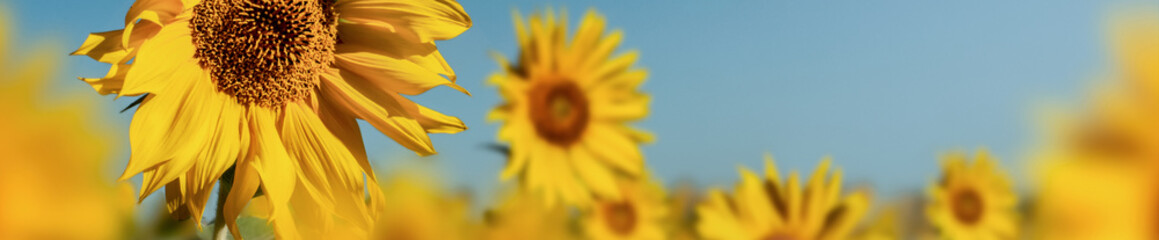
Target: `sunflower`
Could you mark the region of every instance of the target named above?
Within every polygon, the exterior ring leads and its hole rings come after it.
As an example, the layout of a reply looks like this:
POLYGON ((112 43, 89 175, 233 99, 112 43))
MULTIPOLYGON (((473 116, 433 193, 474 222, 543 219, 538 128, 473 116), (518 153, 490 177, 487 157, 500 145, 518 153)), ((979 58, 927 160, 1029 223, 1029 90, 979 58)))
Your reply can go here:
POLYGON ((677 181, 673 189, 668 195, 665 205, 668 213, 664 226, 664 230, 670 239, 677 240, 686 240, 701 239, 697 236, 696 225, 696 207, 703 199, 702 193, 694 183, 687 179, 677 181))
POLYGON ((547 205, 542 197, 531 193, 522 188, 516 188, 501 193, 499 201, 492 207, 484 212, 482 232, 482 239, 493 240, 527 240, 550 239, 578 239, 570 227, 571 221, 568 209, 561 205, 547 205))
POLYGON ((852 229, 865 214, 869 204, 868 192, 860 191, 841 197, 841 174, 839 169, 829 175, 830 159, 824 159, 801 190, 800 180, 796 172, 791 173, 786 182, 782 180, 771 157, 766 157, 765 180, 744 167, 740 168, 741 180, 736 187, 734 195, 730 196, 718 190, 710 190, 707 198, 698 208, 699 220, 697 228, 701 236, 707 239, 847 239, 852 229))
POLYGON ((141 199, 165 185, 170 211, 188 211, 198 220, 215 182, 229 169, 235 168, 229 193, 222 209, 232 234, 238 235, 234 219, 258 189, 269 198, 274 226, 280 238, 297 236, 291 219, 293 214, 287 207, 291 198, 301 196, 314 200, 312 207, 324 212, 338 211, 363 224, 370 218, 363 203, 364 174, 374 181, 356 120, 361 118, 401 145, 421 155, 435 154, 427 133, 454 133, 466 129, 460 120, 418 105, 402 95, 417 95, 442 84, 467 93, 454 83, 455 75, 436 48, 433 41, 451 39, 470 27, 471 21, 459 4, 453 1, 334 0, 138 0, 129 8, 124 29, 90 34, 74 55, 85 55, 113 66, 104 78, 81 78, 99 93, 141 97, 130 127, 131 158, 121 180, 144 172, 141 199))
POLYGON ((376 228, 372 235, 374 239, 402 239, 419 240, 468 239, 474 236, 474 225, 469 222, 467 217, 469 199, 464 195, 447 192, 440 189, 434 179, 427 177, 432 175, 417 171, 397 173, 384 180, 382 184, 383 194, 391 197, 383 199, 382 210, 378 216, 376 228))
POLYGON ((1159 42, 1159 8, 1145 7, 1119 13, 1112 22, 1111 37, 1119 73, 1111 87, 1097 93, 1093 110, 1087 117, 1051 116, 1052 128, 1047 129, 1044 145, 1036 157, 1041 161, 1039 174, 1041 199, 1035 206, 1038 232, 1043 239, 1155 239, 1159 238, 1159 195, 1159 136, 1159 111, 1154 110, 1159 101, 1159 42))
POLYGON ((103 172, 110 162, 115 144, 107 138, 108 132, 93 125, 111 117, 92 110, 98 107, 85 99, 70 97, 51 99, 45 96, 46 88, 54 77, 51 73, 60 66, 61 60, 52 50, 38 49, 27 58, 15 58, 8 50, 9 33, 6 9, 0 5, 0 73, 0 103, 0 148, 0 191, 0 239, 123 239, 129 237, 126 231, 132 223, 134 200, 132 187, 126 183, 114 185, 103 172), (67 147, 68 151, 59 151, 60 147, 67 147), (11 62, 9 58, 21 60, 11 62))
POLYGON ((498 140, 511 143, 511 156, 501 175, 502 180, 519 175, 524 186, 543 193, 550 205, 560 200, 568 204, 583 206, 591 203, 593 195, 618 198, 614 177, 619 173, 633 178, 639 175, 643 167, 643 157, 637 145, 651 140, 651 135, 627 126, 626 122, 640 120, 648 114, 649 97, 635 90, 646 78, 647 72, 632 67, 638 56, 634 51, 610 57, 623 36, 618 30, 604 36, 605 19, 593 10, 588 11, 571 41, 566 40, 566 15, 558 18, 548 9, 546 16, 532 14, 527 24, 517 12, 514 19, 521 52, 514 66, 501 56, 496 57, 503 71, 492 76, 489 81, 498 88, 505 101, 487 116, 491 121, 504 121, 498 133, 498 140))
POLYGON ((584 211, 582 224, 589 239, 668 239, 664 228, 668 215, 664 190, 657 184, 645 177, 640 179, 617 179, 617 184, 621 192, 620 199, 597 198, 592 207, 584 211))
POLYGON ((926 211, 927 218, 940 232, 947 239, 1014 239, 1018 237, 1018 222, 1016 210, 1018 200, 1009 180, 999 169, 986 151, 978 151, 972 164, 967 163, 965 154, 957 153, 948 154, 944 158, 942 175, 937 183, 928 188, 929 201, 926 211))

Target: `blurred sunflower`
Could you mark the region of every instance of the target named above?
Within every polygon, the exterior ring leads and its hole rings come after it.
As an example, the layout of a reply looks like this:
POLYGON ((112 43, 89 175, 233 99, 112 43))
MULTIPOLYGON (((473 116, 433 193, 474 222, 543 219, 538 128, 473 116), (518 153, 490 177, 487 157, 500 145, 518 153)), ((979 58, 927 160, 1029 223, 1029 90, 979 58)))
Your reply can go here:
POLYGON ((696 227, 696 207, 703 199, 702 193, 694 183, 686 179, 677 182, 667 197, 666 205, 668 216, 664 226, 664 230, 670 239, 677 240, 689 240, 700 239, 697 234, 696 227))
POLYGON ((597 198, 592 207, 584 211, 584 215, 581 221, 588 239, 669 239, 664 228, 668 215, 664 190, 657 184, 649 180, 648 176, 644 176, 640 179, 617 179, 617 185, 621 192, 620 199, 597 198))
POLYGON ((1097 93, 1093 113, 1084 117, 1050 116, 1051 128, 1046 129, 1045 144, 1036 157, 1042 161, 1038 169, 1041 192, 1036 211, 1038 234, 1044 239, 1159 239, 1159 204, 1159 137, 1159 112, 1155 108, 1159 101, 1159 59, 1159 10, 1151 6, 1120 12, 1112 22, 1110 33, 1119 72, 1112 86, 1097 93))
POLYGON ((960 153, 953 153, 943 157, 943 171, 939 181, 928 188, 929 201, 926 212, 927 218, 940 232, 943 237, 950 239, 1014 239, 1018 237, 1018 217, 1016 210, 1018 200, 1009 180, 999 169, 986 151, 977 151, 973 164, 967 163, 967 155, 960 153))
MULTIPOLYGON (((170 211, 188 211, 198 220, 215 182, 229 169, 236 166, 231 189, 224 203, 225 223, 234 227, 236 216, 259 188, 269 198, 274 226, 279 237, 297 236, 293 221, 278 221, 293 217, 287 206, 292 196, 303 195, 315 201, 311 206, 324 212, 335 211, 364 224, 370 218, 363 203, 364 175, 371 173, 356 120, 362 118, 393 140, 421 155, 435 154, 427 133, 454 133, 466 129, 460 120, 418 105, 401 95, 417 95, 443 84, 467 93, 454 83, 455 76, 436 48, 433 41, 451 39, 471 26, 471 20, 456 1, 332 0, 264 0, 242 1, 216 0, 138 0, 129 8, 124 29, 91 34, 74 54, 113 64, 106 78, 84 78, 98 93, 122 96, 142 96, 130 127, 131 159, 121 180, 145 172, 141 199, 165 185, 170 211)), ((237 237, 237 227, 230 228, 237 237)))
POLYGON ((868 225, 861 229, 849 239, 868 240, 885 240, 902 239, 899 211, 895 208, 889 208, 876 214, 878 215, 868 222, 868 225))
POLYGON ((638 55, 635 51, 610 57, 622 38, 621 32, 616 31, 604 36, 605 19, 593 10, 588 11, 571 41, 567 41, 565 16, 557 18, 549 9, 545 17, 534 13, 526 23, 517 12, 514 18, 520 53, 514 66, 501 56, 496 57, 503 71, 492 76, 488 82, 497 86, 506 102, 494 109, 487 118, 504 122, 498 133, 498 140, 511 143, 511 156, 501 175, 502 180, 519 175, 524 186, 543 193, 550 205, 561 199, 566 204, 583 206, 591 203, 593 195, 618 198, 618 191, 613 179, 618 173, 635 178, 643 169, 643 157, 638 147, 639 143, 651 141, 651 135, 627 126, 627 122, 639 120, 647 115, 650 97, 635 90, 646 78, 647 72, 632 67, 638 55))
POLYGON ((88 100, 70 97, 47 99, 45 91, 61 62, 54 51, 40 48, 29 57, 16 58, 9 50, 8 38, 14 34, 9 33, 6 7, 0 6, 0 73, 0 113, 0 152, 5 153, 0 159, 0 211, 0 239, 123 239, 131 236, 125 231, 131 229, 134 203, 132 187, 126 183, 116 185, 103 173, 112 156, 109 150, 116 148, 107 137, 109 133, 93 126, 105 117, 92 110, 98 108, 88 100), (68 151, 60 151, 60 147, 67 147, 68 151), (9 58, 21 60, 11 62, 9 58))
POLYGON ((382 209, 376 222, 376 229, 372 232, 373 239, 443 240, 448 239, 471 239, 476 230, 467 217, 469 199, 464 195, 456 195, 441 190, 433 177, 429 174, 417 172, 398 172, 385 179, 382 184, 383 194, 391 197, 383 198, 382 209))
POLYGON ((541 196, 528 193, 525 188, 517 188, 500 194, 500 198, 495 206, 485 211, 482 238, 489 240, 528 240, 551 239, 578 239, 570 227, 570 222, 568 209, 561 205, 547 205, 541 196))
POLYGON ((765 180, 761 178, 746 168, 740 167, 741 180, 736 187, 734 195, 730 196, 718 190, 710 190, 707 199, 698 208, 699 220, 697 228, 701 236, 708 239, 848 239, 851 231, 865 214, 869 204, 869 195, 865 192, 859 191, 841 197, 841 173, 838 169, 830 176, 829 169, 831 164, 829 159, 824 159, 810 178, 802 191, 797 173, 792 171, 786 183, 782 180, 771 157, 766 157, 765 180))

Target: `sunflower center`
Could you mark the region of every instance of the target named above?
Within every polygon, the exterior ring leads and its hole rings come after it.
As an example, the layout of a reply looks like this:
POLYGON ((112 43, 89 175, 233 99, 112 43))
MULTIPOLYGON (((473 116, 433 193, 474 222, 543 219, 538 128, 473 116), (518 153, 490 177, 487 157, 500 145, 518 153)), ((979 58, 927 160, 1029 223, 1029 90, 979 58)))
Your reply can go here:
POLYGON ((588 100, 580 88, 571 80, 550 80, 539 83, 531 89, 529 97, 529 109, 531 119, 539 136, 556 145, 563 146, 569 146, 577 141, 587 126, 590 116, 588 100))
POLYGON ((961 222, 970 225, 977 223, 982 218, 985 205, 981 197, 978 192, 972 189, 964 189, 966 190, 957 191, 952 197, 952 210, 956 218, 961 222))
POLYGON ((256 104, 267 107, 280 106, 287 102, 307 99, 318 82, 320 73, 334 61, 333 53, 337 34, 336 15, 333 9, 334 0, 204 0, 194 7, 190 23, 192 39, 196 50, 195 55, 200 65, 209 72, 219 91, 232 95, 242 105, 256 104))
POLYGON ((633 232, 637 219, 637 215, 635 207, 630 203, 625 201, 605 205, 603 208, 605 214, 607 227, 617 234, 624 235, 628 235, 633 232))

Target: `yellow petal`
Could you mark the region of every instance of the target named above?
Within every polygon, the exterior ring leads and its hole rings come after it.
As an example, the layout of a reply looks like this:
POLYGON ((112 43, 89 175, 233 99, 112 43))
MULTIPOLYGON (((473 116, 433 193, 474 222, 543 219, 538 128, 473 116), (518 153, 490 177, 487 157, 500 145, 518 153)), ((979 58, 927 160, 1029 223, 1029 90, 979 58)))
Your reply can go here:
POLYGON ((107 75, 103 78, 78 78, 81 80, 89 84, 101 95, 116 94, 120 92, 124 83, 124 79, 132 65, 128 64, 116 64, 111 67, 107 75))
POLYGON ((408 99, 398 94, 390 94, 411 116, 415 117, 417 122, 429 133, 446 133, 451 134, 460 132, 467 129, 465 125, 459 118, 445 115, 421 105, 419 105, 408 99))
POLYGON ((569 47, 571 54, 569 54, 577 59, 568 60, 575 63, 577 63, 583 60, 583 57, 587 56, 588 51, 594 48, 596 44, 602 36, 605 30, 606 20, 593 8, 587 11, 578 28, 576 31, 574 39, 569 47))
POLYGON ((151 192, 184 174, 197 160, 197 156, 209 142, 216 120, 220 118, 223 105, 233 103, 213 97, 216 93, 208 81, 197 81, 203 80, 200 69, 194 65, 181 68, 180 74, 186 78, 167 79, 175 85, 179 85, 183 82, 191 83, 188 88, 170 93, 147 96, 135 114, 130 125, 130 139, 131 151, 130 162, 121 179, 126 179, 145 169, 156 168, 156 178, 149 179, 143 183, 143 192, 151 192))
POLYGON ((289 104, 286 108, 286 118, 283 122, 281 131, 282 139, 290 156, 297 160, 299 164, 299 172, 304 173, 304 177, 312 182, 325 183, 332 179, 339 185, 351 189, 361 189, 362 172, 354 157, 340 140, 325 128, 325 124, 321 120, 313 111, 300 104, 289 104))
POLYGON ((126 15, 124 23, 127 25, 131 24, 142 18, 142 15, 151 14, 164 17, 158 17, 157 20, 166 20, 181 13, 183 7, 181 2, 170 0, 138 0, 133 3, 126 15))
POLYGON ((276 235, 281 239, 298 237, 289 206, 289 202, 296 186, 297 179, 296 168, 296 163, 288 154, 280 138, 276 124, 279 120, 279 114, 271 110, 261 107, 251 107, 249 116, 250 130, 252 134, 251 151, 256 152, 253 156, 252 163, 261 180, 261 188, 268 199, 273 216, 270 220, 273 224, 276 235))
POLYGON ((736 197, 738 214, 745 217, 745 219, 750 220, 752 225, 757 226, 779 226, 783 223, 779 216, 787 213, 778 213, 778 209, 773 208, 773 202, 769 195, 761 178, 748 169, 740 168, 741 181, 736 192, 736 197))
POLYGON ((604 38, 592 49, 584 51, 588 53, 586 58, 583 59, 579 68, 577 69, 594 70, 602 65, 620 43, 622 41, 623 35, 622 31, 618 30, 614 30, 604 38))
MULTIPOLYGON (((531 156, 531 152, 536 150, 534 147, 520 144, 526 143, 530 143, 532 142, 521 141, 517 141, 517 139, 512 139, 510 147, 510 155, 508 158, 506 165, 500 175, 500 178, 504 180, 508 179, 522 172, 526 172, 527 164, 531 156)), ((518 126, 503 126, 501 131, 507 130, 510 131, 516 128, 518 126)), ((514 135, 513 138, 521 138, 526 135, 514 135)))
POLYGON ((109 63, 118 63, 128 55, 129 50, 122 47, 120 40, 124 29, 104 32, 91 33, 77 50, 71 53, 71 55, 85 55, 100 62, 109 63))
POLYGON ((452 0, 426 1, 369 0, 362 0, 358 1, 341 1, 335 7, 337 12, 342 13, 341 17, 343 20, 362 23, 377 23, 392 26, 396 33, 414 39, 414 41, 429 42, 433 40, 445 40, 455 37, 469 28, 472 23, 470 18, 458 3, 452 0))
POLYGON ((637 143, 632 141, 627 135, 617 131, 614 127, 596 124, 589 124, 582 141, 582 146, 590 151, 599 159, 633 176, 642 172, 643 166, 643 157, 637 143))
POLYGON ((358 78, 351 74, 331 72, 323 73, 322 79, 321 94, 334 103, 366 120, 377 129, 403 146, 421 155, 430 155, 435 153, 429 138, 426 133, 425 129, 396 102, 390 97, 379 91, 369 91, 372 95, 366 95, 347 83, 346 79, 358 78))
POLYGON ((616 76, 621 75, 628 71, 639 57, 639 52, 635 50, 631 50, 603 63, 590 71, 585 71, 583 76, 580 78, 591 78, 601 80, 606 79, 610 79, 616 76))
MULTIPOLYGON (((571 164, 575 172, 583 179, 586 186, 599 196, 611 199, 621 199, 621 195, 611 169, 600 165, 599 160, 592 156, 586 149, 578 148, 574 148, 569 151, 570 156, 568 160, 571 164)), ((553 160, 551 159, 538 159, 541 160, 553 160)))
MULTIPOLYGON (((335 63, 338 67, 361 76, 363 80, 369 82, 380 91, 387 92, 396 92, 409 95, 417 95, 438 86, 445 85, 464 93, 469 94, 466 90, 435 72, 413 62, 389 57, 376 50, 360 46, 348 45, 339 45, 336 50, 335 63)), ((347 81, 356 81, 352 79, 347 81)))
POLYGON ((187 65, 198 66, 193 56, 194 52, 188 24, 177 23, 166 26, 153 38, 143 43, 140 50, 133 62, 133 67, 127 73, 121 95, 135 95, 159 91, 171 82, 170 78, 178 68, 187 65))
POLYGON ((338 108, 334 103, 327 101, 321 101, 318 115, 332 133, 341 140, 344 145, 348 149, 358 162, 362 169, 369 177, 372 181, 376 179, 374 172, 370 165, 367 155, 365 146, 362 138, 361 131, 356 119, 356 116, 343 109, 338 108))
MULTIPOLYGON (((211 124, 206 125, 212 128, 201 130, 211 133, 207 143, 199 150, 194 164, 190 169, 188 174, 187 189, 192 192, 199 193, 212 190, 215 183, 227 169, 235 165, 236 160, 244 157, 241 142, 242 127, 245 123, 242 117, 243 108, 227 95, 211 90, 207 90, 196 94, 205 94, 210 95, 217 100, 208 102, 213 105, 200 106, 201 108, 217 112, 210 118, 200 120, 211 124)), ((199 209, 204 206, 204 202, 198 204, 190 205, 199 209)), ((200 211, 194 211, 195 216, 200 216, 200 211)), ((208 84, 202 83, 204 87, 209 88, 208 84)), ((208 83, 209 79, 203 78, 202 80, 208 83)), ((208 195, 202 197, 208 200, 208 195)))
MULTIPOLYGON (((595 97, 591 100, 598 103, 591 105, 591 111, 594 119, 617 122, 633 121, 645 118, 650 112, 649 107, 651 98, 646 95, 638 95, 628 98, 616 99, 608 97, 595 97)), ((599 95, 593 94, 593 96, 601 96, 599 95)))
POLYGON ((318 115, 304 105, 298 104, 289 104, 286 109, 286 118, 283 123, 282 135, 283 141, 290 155, 298 161, 299 180, 311 194, 318 193, 313 198, 322 202, 313 204, 321 207, 324 213, 330 214, 329 209, 338 209, 341 216, 360 225, 369 225, 370 220, 364 205, 364 191, 363 172, 358 162, 341 141, 327 130, 318 115))
MULTIPOLYGON (((230 193, 226 198, 222 211, 224 215, 224 219, 234 238, 241 239, 241 235, 236 221, 238 216, 257 191, 260 185, 261 181, 259 174, 255 169, 254 165, 256 157, 252 156, 257 152, 252 152, 245 158, 239 159, 236 166, 230 193)), ((269 206, 268 201, 264 206, 269 206)), ((271 213, 274 210, 270 209, 271 213)), ((262 198, 269 198, 264 196, 262 198)))
POLYGON ((438 51, 436 45, 432 42, 415 42, 393 33, 393 29, 388 26, 373 24, 361 24, 349 22, 340 22, 338 26, 338 33, 344 44, 362 46, 376 50, 385 56, 397 59, 410 61, 431 71, 448 77, 454 83, 456 76, 453 70, 438 51))

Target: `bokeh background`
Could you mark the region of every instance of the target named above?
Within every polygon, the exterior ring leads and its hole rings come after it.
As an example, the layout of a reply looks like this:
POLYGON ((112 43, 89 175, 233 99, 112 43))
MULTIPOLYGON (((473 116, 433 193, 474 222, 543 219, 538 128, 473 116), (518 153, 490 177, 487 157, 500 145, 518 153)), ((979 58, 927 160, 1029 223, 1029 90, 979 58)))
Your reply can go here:
MULTIPOLYGON (((462 119, 470 129, 460 134, 431 136, 439 155, 418 160, 437 167, 449 186, 469 190, 484 204, 502 184, 497 178, 505 158, 491 149, 498 125, 486 122, 483 116, 502 100, 484 80, 499 69, 489 53, 513 56, 517 52, 511 17, 516 10, 525 14, 547 7, 567 9, 572 25, 589 7, 601 10, 611 26, 626 31, 620 50, 637 49, 642 53, 637 65, 651 71, 643 90, 653 96, 651 116, 636 125, 654 133, 659 141, 643 147, 648 167, 666 184, 689 179, 702 186, 730 186, 736 178, 736 166, 761 167, 764 153, 771 153, 783 169, 811 170, 822 156, 832 156, 855 186, 871 186, 879 196, 917 193, 938 171, 938 155, 953 150, 990 149, 1023 185, 1027 183, 1030 165, 1024 160, 1030 141, 1036 138, 1036 111, 1045 105, 1072 106, 1108 70, 1106 28, 1111 11, 1143 1, 969 1, 957 2, 905 0, 820 2, 814 1, 521 1, 462 0, 462 4, 474 21, 473 27, 455 39, 438 43, 441 51, 459 76, 458 83, 473 93, 469 97, 443 87, 413 98, 421 104, 462 119)), ((118 29, 132 0, 0 0, 10 11, 8 18, 14 20, 16 52, 50 46, 64 56, 80 45, 87 33, 118 29)), ((110 178, 119 175, 129 157, 127 130, 133 110, 117 113, 135 99, 97 95, 75 76, 97 77, 105 75, 108 66, 74 55, 53 81, 53 94, 75 96, 97 102, 107 115, 91 119, 115 130, 106 140, 120 142, 117 161, 108 168, 110 178)), ((365 143, 377 169, 383 170, 420 159, 370 127, 364 126, 365 143)), ((156 194, 145 202, 160 203, 162 194, 156 194)))

